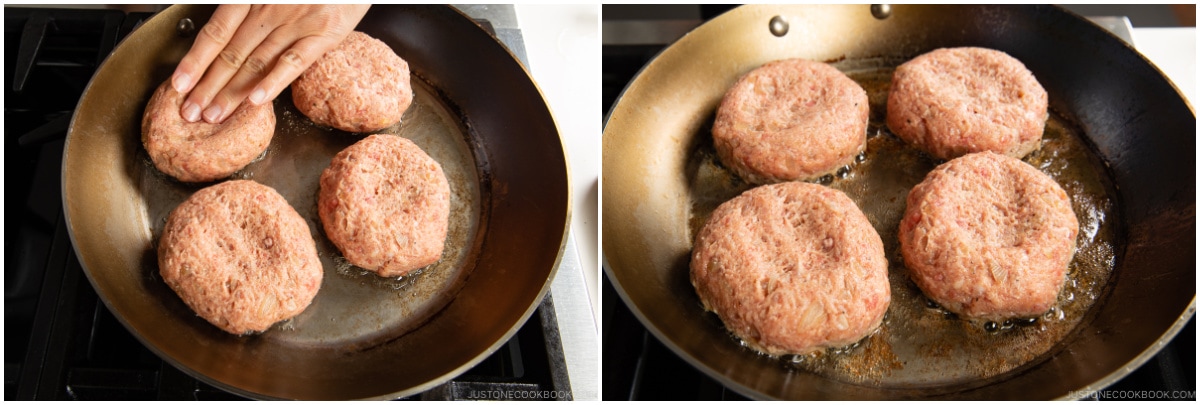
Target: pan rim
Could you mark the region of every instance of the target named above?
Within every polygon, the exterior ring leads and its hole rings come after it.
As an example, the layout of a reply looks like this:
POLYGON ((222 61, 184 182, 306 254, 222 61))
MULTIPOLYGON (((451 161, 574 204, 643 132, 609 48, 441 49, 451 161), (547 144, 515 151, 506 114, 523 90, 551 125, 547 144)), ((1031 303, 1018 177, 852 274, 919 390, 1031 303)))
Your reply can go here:
MULTIPOLYGON (((1179 316, 1169 329, 1155 340, 1159 343, 1147 347, 1135 357, 1114 371, 1093 383, 1073 391, 1079 393, 1094 393, 1112 385, 1143 365, 1158 354, 1161 345, 1174 339, 1187 323, 1194 318, 1196 310, 1196 301, 1194 295, 1184 312, 1179 316)), ((1055 400, 1078 400, 1083 397, 1065 395, 1055 400)))

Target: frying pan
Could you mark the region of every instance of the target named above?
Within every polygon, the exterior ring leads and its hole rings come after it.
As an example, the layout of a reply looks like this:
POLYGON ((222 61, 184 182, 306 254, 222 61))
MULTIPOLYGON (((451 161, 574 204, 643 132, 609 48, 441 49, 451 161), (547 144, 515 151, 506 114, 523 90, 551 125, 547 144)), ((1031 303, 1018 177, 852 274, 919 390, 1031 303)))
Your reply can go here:
MULTIPOLYGON (((836 6, 743 6, 710 20, 661 52, 628 86, 607 118, 603 142, 603 215, 605 271, 621 297, 647 329, 682 358, 734 390, 752 397, 783 399, 920 399, 924 398, 1033 399, 1076 397, 1106 387, 1146 361, 1193 316, 1195 309, 1195 113, 1165 77, 1128 45, 1082 18, 1051 6, 891 6, 889 10, 863 5, 836 6), (980 341, 1002 344, 1016 336, 1039 336, 1035 325, 995 334, 968 330, 973 326, 952 316, 932 320, 935 327, 899 335, 895 324, 921 295, 907 280, 894 243, 888 253, 894 299, 883 329, 861 346, 815 358, 841 368, 842 374, 791 364, 814 360, 810 357, 785 359, 766 357, 740 346, 715 316, 704 312, 687 277, 693 235, 713 201, 736 196, 712 193, 738 181, 711 163, 710 124, 721 97, 739 76, 771 60, 801 58, 830 62, 842 69, 883 72, 912 57, 940 47, 978 46, 1002 50, 1024 62, 1048 91, 1053 118, 1046 129, 1076 139, 1094 158, 1093 173, 1108 184, 1100 194, 1110 201, 1112 214, 1104 225, 1111 234, 1110 274, 1085 292, 1096 299, 1057 340, 1037 343, 1046 348, 991 370, 987 355, 958 356, 965 340, 948 340, 956 333, 981 335, 980 341), (836 361, 873 356, 886 360, 887 370, 836 361), (878 350, 911 343, 911 352, 878 350), (932 356, 938 349, 952 355, 932 356)), ((872 219, 899 216, 907 190, 938 162, 916 156, 914 164, 923 168, 907 183, 881 178, 896 172, 868 171, 869 165, 855 166, 848 175, 877 177, 855 200, 872 219), (890 199, 901 201, 889 211, 877 207, 890 199)), ((868 142, 867 163, 887 165, 906 154, 904 147, 873 149, 873 144, 899 143, 878 124, 868 142)), ((895 240, 896 227, 874 222, 886 245, 895 240)), ((886 89, 888 75, 851 74, 886 89)), ((880 120, 880 102, 872 100, 872 122, 880 120)), ((1048 151, 1040 159, 1063 166, 1048 151)), ((842 179, 822 180, 841 188, 842 179)), ((993 357, 1010 355, 997 348, 993 357)))
POLYGON ((451 183, 453 209, 446 251, 441 260, 413 277, 382 279, 346 263, 325 236, 316 213, 317 178, 335 153, 363 137, 316 126, 295 110, 287 91, 276 100, 277 131, 265 154, 233 177, 251 179, 276 188, 307 221, 326 270, 320 292, 304 313, 255 336, 233 336, 220 331, 197 316, 158 278, 155 243, 166 215, 182 200, 207 184, 183 184, 155 171, 140 143, 140 119, 151 92, 170 75, 215 7, 211 6, 172 6, 129 35, 100 67, 82 96, 68 133, 63 166, 63 198, 71 238, 87 276, 106 305, 133 335, 170 364, 210 384, 247 397, 318 400, 402 397, 426 390, 471 368, 507 341, 527 319, 548 290, 565 245, 569 220, 569 186, 565 156, 555 123, 531 76, 501 44, 469 18, 448 6, 376 6, 372 7, 357 29, 382 40, 410 63, 416 100, 399 125, 380 131, 410 138, 441 163, 451 183))

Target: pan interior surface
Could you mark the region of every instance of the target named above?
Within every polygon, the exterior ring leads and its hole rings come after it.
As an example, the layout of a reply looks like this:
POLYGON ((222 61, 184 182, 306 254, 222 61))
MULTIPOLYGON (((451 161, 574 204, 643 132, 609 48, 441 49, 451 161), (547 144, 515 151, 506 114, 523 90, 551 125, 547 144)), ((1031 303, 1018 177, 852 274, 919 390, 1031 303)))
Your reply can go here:
MULTIPOLYGON (((317 206, 320 176, 334 155, 363 138, 361 134, 351 134, 314 124, 295 108, 288 91, 275 100, 277 133, 263 155, 230 177, 255 181, 277 190, 307 222, 324 269, 333 269, 324 273, 320 293, 302 314, 275 325, 259 337, 296 350, 320 346, 337 347, 347 346, 368 347, 416 328, 452 300, 479 256, 478 232, 481 227, 479 173, 486 170, 486 161, 466 144, 467 135, 451 112, 428 85, 413 78, 414 99, 400 123, 373 133, 392 134, 411 140, 441 165, 450 185, 450 219, 444 253, 438 262, 402 277, 383 278, 348 262, 325 234, 317 206)), ((193 192, 216 183, 189 184, 176 181, 155 168, 142 147, 137 153, 142 163, 134 173, 151 225, 150 242, 158 241, 169 213, 193 192)), ((149 287, 156 288, 160 282, 156 262, 142 264, 149 287)), ((171 300, 169 290, 162 299, 171 300)))
POLYGON ((1190 252, 1194 245, 1194 113, 1165 79, 1128 47, 1087 22, 1053 7, 893 6, 890 18, 877 19, 863 6, 744 6, 711 20, 663 51, 630 83, 606 122, 603 155, 606 272, 620 296, 649 330, 683 358, 731 388, 753 397, 786 399, 1055 398, 1083 388, 1101 389, 1157 350, 1156 340, 1170 338, 1194 311, 1194 258, 1166 253, 1171 248, 1190 252), (769 61, 796 57, 832 63, 864 86, 872 101, 867 151, 856 164, 822 182, 847 192, 865 212, 884 240, 894 300, 881 330, 857 345, 814 356, 771 358, 740 346, 716 316, 704 312, 688 278, 691 243, 712 208, 749 188, 717 162, 711 143, 711 123, 721 97, 739 76, 769 61), (1024 159, 1055 178, 1070 193, 1081 228, 1071 274, 1053 313, 1024 325, 980 325, 957 319, 928 304, 904 272, 896 235, 908 190, 939 162, 908 148, 882 125, 891 68, 932 48, 980 45, 1004 51, 1027 64, 1050 94, 1052 116, 1040 151, 1024 159), (1178 181, 1157 181, 1154 190, 1138 183, 1163 172, 1180 173, 1178 181), (787 35, 778 36, 767 29, 776 15, 790 23, 787 35), (1136 306, 1157 308, 1153 317, 1132 309, 1136 306), (1147 224, 1162 226, 1162 235, 1147 231, 1147 224), (1126 77, 1135 83, 1112 83, 1111 77, 1126 77))
POLYGON ((324 400, 403 397, 427 390, 469 369, 504 344, 529 317, 546 292, 562 254, 569 218, 569 189, 565 157, 554 120, 529 75, 503 46, 466 16, 449 7, 375 5, 356 28, 387 43, 412 66, 414 102, 398 125, 378 131, 410 139, 440 163, 451 187, 451 216, 445 249, 439 261, 403 278, 383 278, 348 263, 326 236, 317 212, 318 178, 337 152, 365 137, 315 125, 295 109, 287 90, 275 101, 276 133, 266 153, 230 178, 251 179, 276 189, 307 222, 325 271, 319 294, 304 312, 257 335, 231 336, 196 316, 158 277, 156 243, 169 211, 205 184, 183 184, 155 170, 140 142, 140 123, 145 104, 155 88, 167 79, 193 40, 175 33, 176 22, 185 17, 202 27, 213 6, 174 6, 160 13, 126 38, 100 68, 84 94, 70 128, 64 154, 63 193, 69 232, 84 271, 103 302, 132 334, 170 364, 214 386, 252 398, 324 400))

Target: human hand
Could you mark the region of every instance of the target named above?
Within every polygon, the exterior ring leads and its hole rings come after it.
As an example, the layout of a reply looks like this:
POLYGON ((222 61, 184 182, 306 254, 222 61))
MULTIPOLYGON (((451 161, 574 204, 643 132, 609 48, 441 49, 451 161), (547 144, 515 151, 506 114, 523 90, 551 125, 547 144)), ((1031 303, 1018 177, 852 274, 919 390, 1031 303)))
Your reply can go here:
POLYGON ((272 100, 308 67, 326 52, 334 48, 350 33, 365 14, 370 5, 227 5, 218 7, 206 25, 200 30, 195 42, 176 68, 171 80, 175 90, 188 95, 179 112, 186 121, 195 122, 202 118, 209 123, 222 123, 245 99, 257 106, 272 100))

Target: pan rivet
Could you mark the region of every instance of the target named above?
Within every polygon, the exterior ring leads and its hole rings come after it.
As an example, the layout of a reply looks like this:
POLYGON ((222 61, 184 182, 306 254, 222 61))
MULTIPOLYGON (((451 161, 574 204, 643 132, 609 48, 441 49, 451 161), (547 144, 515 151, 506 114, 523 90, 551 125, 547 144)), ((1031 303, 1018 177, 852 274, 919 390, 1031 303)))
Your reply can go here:
POLYGON ((176 28, 179 35, 184 37, 188 37, 192 36, 195 32, 195 26, 193 22, 190 18, 182 18, 177 24, 176 28))
POLYGON ((774 16, 770 21, 769 25, 769 29, 772 34, 778 37, 786 35, 789 29, 789 26, 782 16, 774 16))
POLYGON ((872 4, 870 7, 871 13, 875 18, 881 20, 890 17, 892 12, 891 8, 889 4, 872 4))

